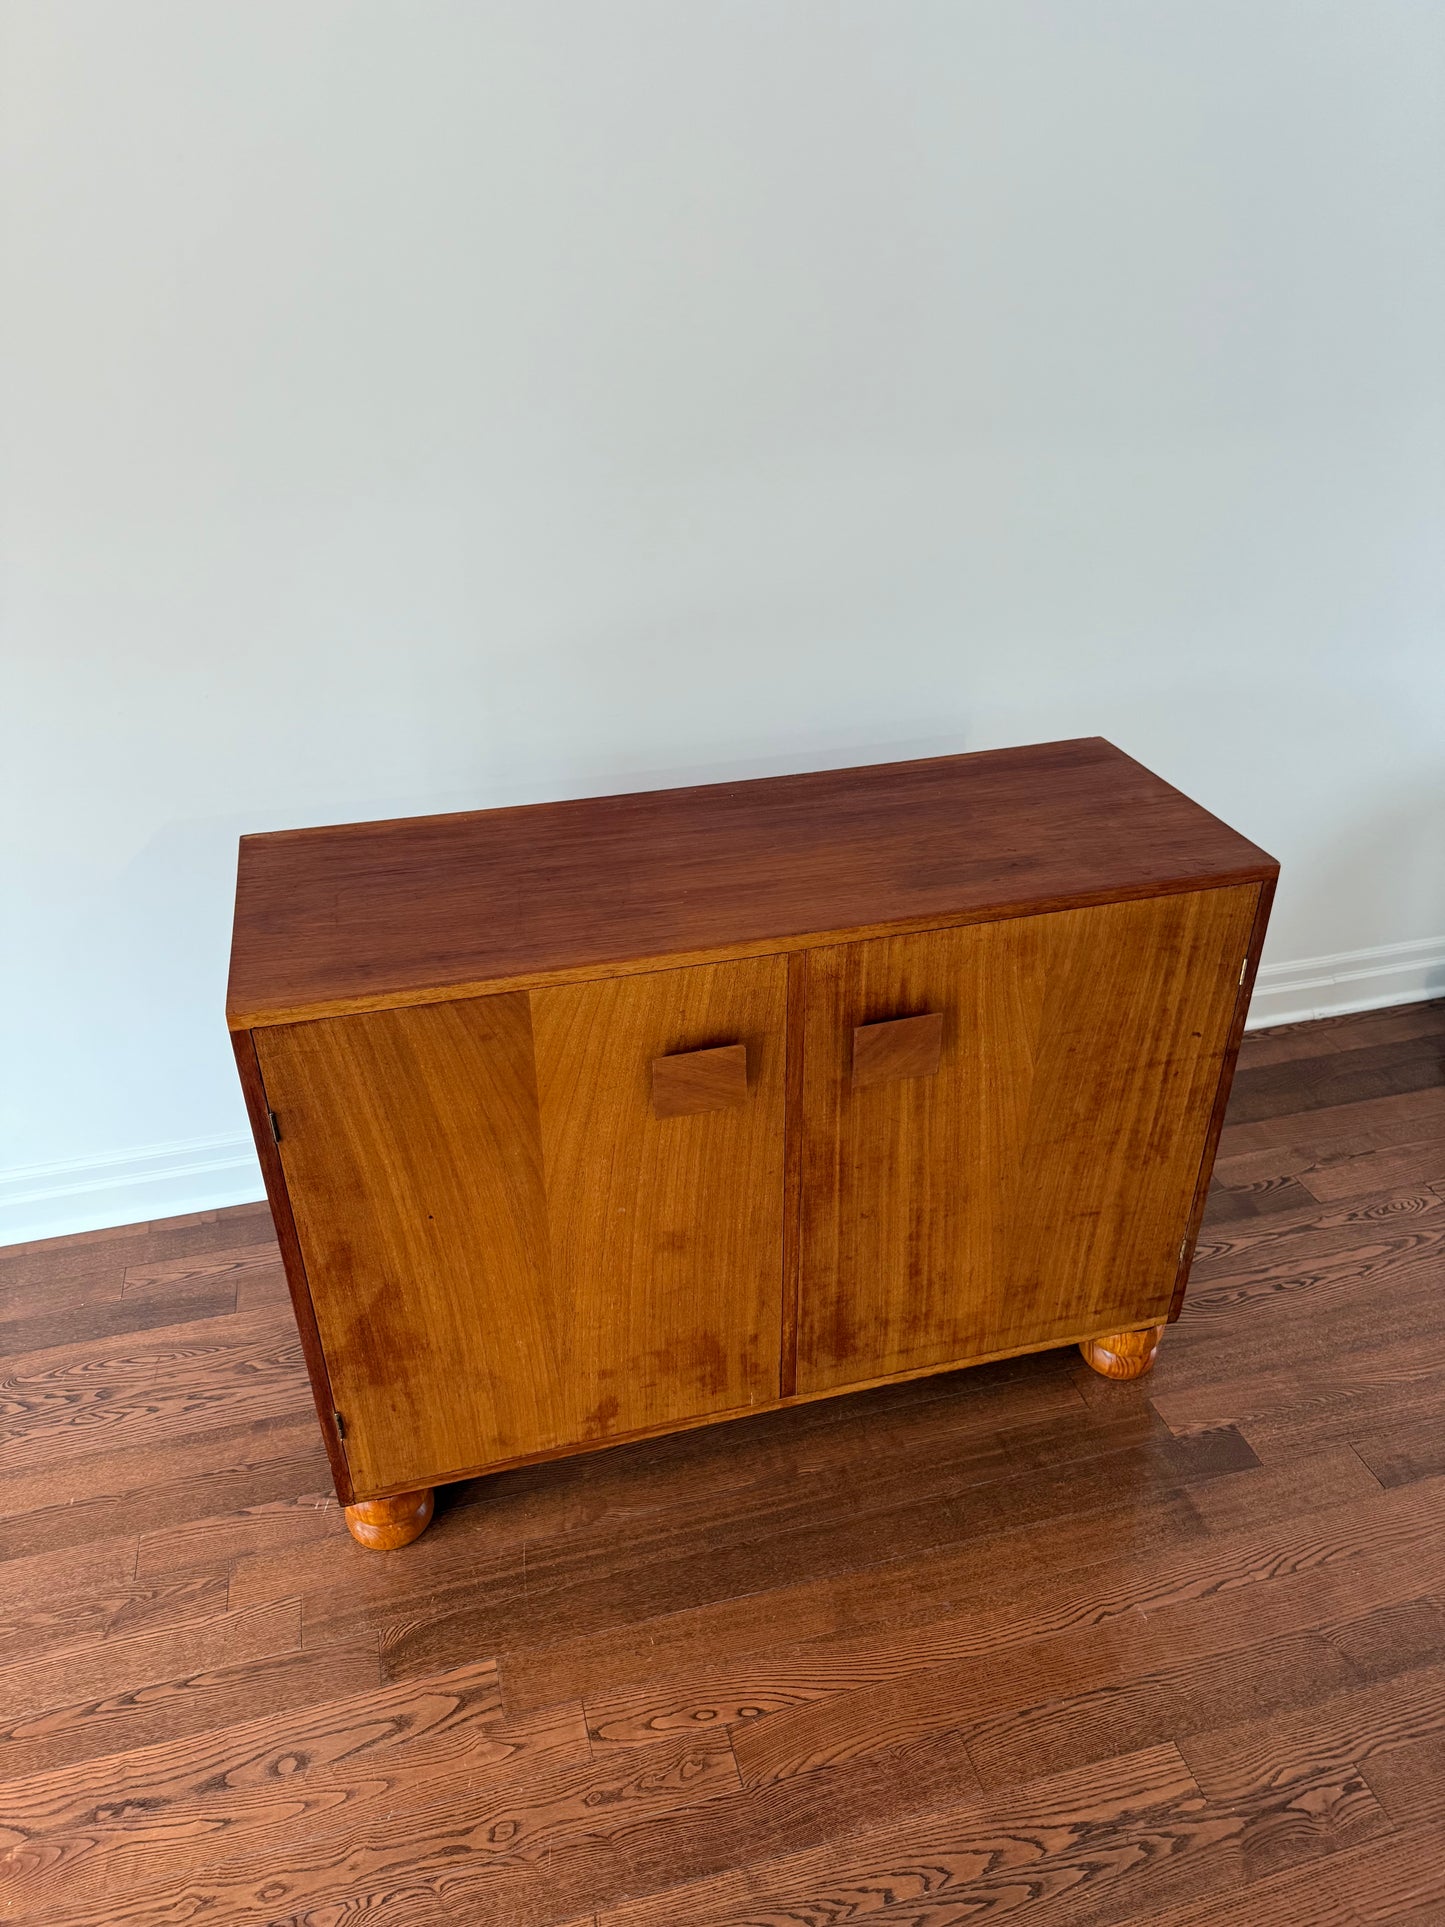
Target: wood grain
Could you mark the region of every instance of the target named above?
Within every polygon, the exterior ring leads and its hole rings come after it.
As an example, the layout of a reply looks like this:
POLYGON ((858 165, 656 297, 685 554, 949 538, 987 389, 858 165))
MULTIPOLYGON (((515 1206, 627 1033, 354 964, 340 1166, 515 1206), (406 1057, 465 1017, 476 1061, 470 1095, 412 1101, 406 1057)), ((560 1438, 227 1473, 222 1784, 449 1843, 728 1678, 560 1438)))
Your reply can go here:
POLYGON ((655 1058, 651 1067, 652 1108, 655 1117, 661 1118, 690 1115, 732 1107, 748 1101, 747 1047, 737 1044, 655 1058))
POLYGON ((790 1400, 797 1392, 798 1301, 801 1259, 802 1165, 803 1138, 798 1122, 803 1117, 805 1020, 807 985, 807 955, 799 950, 788 956, 784 1168, 784 1237, 779 1379, 780 1397, 790 1400))
POLYGON ((353 1489, 345 1502, 431 1484, 435 1478, 570 1435, 558 1360, 557 1306, 546 1295, 545 1217, 530 1016, 525 995, 507 996, 272 1029, 255 1034, 266 1108, 279 1119, 279 1149, 334 1402, 346 1426, 343 1454, 353 1489))
POLYGON ((347 1505, 355 1496, 348 1458, 341 1439, 329 1369, 306 1268, 255 1037, 249 1032, 233 1031, 231 1042, 253 1138, 259 1161, 310 1384, 311 1393, 339 1502, 347 1505))
POLYGON ((764 1404, 777 1399, 782 1280, 786 961, 765 958, 533 992, 532 1003, 550 1262, 566 1333, 565 1383, 576 1390, 568 1439, 589 1440, 764 1404), (748 1095, 745 1104, 658 1120, 653 1114, 646 1070, 654 1057, 708 1049, 715 1039, 740 1040, 747 1062, 748 1095))
POLYGON ((889 1733, 910 1738, 963 1722, 967 1712, 995 1711, 1006 1702, 1011 1682, 1026 1704, 1037 1697, 1039 1663, 1058 1664, 1072 1689, 1084 1687, 1094 1666, 1113 1679, 1125 1648, 1138 1671, 1161 1622, 1175 1653, 1190 1657, 1283 1633, 1313 1630, 1321 1616, 1412 1600, 1422 1586, 1445 1575, 1430 1504, 1418 1502, 1365 1506, 1345 1517, 1324 1513, 1274 1529, 1227 1532, 1133 1561, 1124 1576, 1101 1564, 1064 1567, 1042 1598, 1032 1564, 969 1580, 969 1611, 850 1633, 835 1624, 826 1643, 812 1637, 790 1648, 761 1647, 724 1666, 706 1654, 690 1669, 679 1666, 631 1687, 584 1684, 589 1729, 596 1747, 648 1745, 690 1730, 756 1726, 756 1735, 737 1735, 740 1762, 804 1758, 819 1723, 856 1758, 889 1733))
POLYGON ((420 1491, 393 1495, 384 1499, 354 1504, 343 1508, 347 1530, 356 1542, 370 1550, 394 1551, 411 1544, 430 1525, 434 1512, 434 1493, 430 1487, 420 1491))
POLYGON ((855 1088, 894 1079, 932 1076, 941 1064, 944 1027, 943 1013, 936 1012, 856 1026, 853 1031, 849 1082, 855 1088))
POLYGON ((1211 1184, 1213 1170, 1238 1062, 1238 1056, 1258 972, 1276 886, 1275 877, 1264 879, 1257 893, 1255 915, 1235 996, 1235 1003, 1207 1127, 1169 1312, 1171 1323, 1180 1314, 1211 1184))
POLYGON ((227 1016, 233 1030, 389 1005, 763 951, 896 926, 920 927, 1026 914, 1041 908, 1262 880, 1276 871, 1272 859, 1104 740, 1084 740, 897 764, 455 815, 242 838, 227 1016))
POLYGON ((286 1175, 355 1494, 378 1497, 502 1462, 776 1400, 782 1269, 785 961, 760 959, 292 1026, 256 1033, 268 1108, 277 1116, 286 1175), (749 1067, 746 1105, 657 1118, 649 1074, 654 1060, 711 1048, 718 1034, 737 1039, 749 1067))
POLYGON ((216 1568, 189 1571, 179 1576, 145 1580, 119 1579, 109 1586, 87 1582, 73 1592, 59 1591, 52 1597, 38 1597, 7 1613, 5 1624, 5 1653, 11 1663, 87 1647, 98 1641, 117 1639, 223 1614, 227 1610, 229 1569, 224 1563, 216 1568))
POLYGON ((1116 1380, 1131 1380, 1144 1376, 1153 1368, 1166 1326, 1154 1325, 1138 1331, 1105 1335, 1082 1342, 1080 1351, 1087 1364, 1103 1377, 1116 1380))
POLYGON ((179 1439, 167 1437, 112 1453, 100 1451, 105 1467, 98 1467, 93 1456, 64 1457, 9 1474, 4 1481, 5 1513, 0 1518, 0 1563, 36 1552, 111 1538, 121 1517, 132 1536, 185 1531, 195 1522, 285 1498, 326 1484, 326 1460, 309 1413, 304 1410, 277 1418, 215 1426, 179 1439))
POLYGON ((1113 905, 809 952, 804 1081, 803 1219, 798 1386, 808 1391, 926 1365, 961 1362, 1006 1345, 1047 1345, 1163 1320, 1169 1311, 1256 908, 1257 890, 1250 887, 1113 905), (936 1075, 858 1087, 848 1062, 855 1028, 908 1007, 944 1012, 943 1064, 936 1075))
POLYGON ((155 1906, 193 1871, 198 1853, 214 1861, 223 1853, 232 1860, 285 1834, 341 1823, 364 1827, 380 1805, 444 1796, 463 1781, 475 1791, 506 1784, 519 1771, 586 1763, 586 1744, 575 1717, 555 1714, 510 1726, 502 1720, 495 1666, 483 1661, 418 1686, 391 1687, 138 1751, 121 1762, 89 1762, 7 1786, 3 1888, 36 1908, 78 1907, 91 1898, 150 1895, 155 1906))
MULTIPOLYGON (((1059 1872, 1091 1839, 1097 1854, 1104 1839, 1132 1828, 1182 1832, 1174 1851, 1186 1851, 1190 1822, 1202 1806, 1198 1789, 1174 1748, 1167 1747, 1113 1762, 1107 1771, 1089 1776, 1064 1776, 1031 1789, 1027 1820, 1018 1805, 969 1803, 849 1841, 846 1848, 805 1849, 759 1869, 726 1873, 704 1883, 602 1911, 598 1927, 691 1927, 789 1927, 827 1904, 837 1917, 853 1921, 896 1913, 910 1922, 947 1922, 949 1904, 959 1910, 997 1872, 1015 1886, 1053 1861, 1059 1872)), ((1077 1876, 1059 1880, 1062 1888, 1076 1887, 1077 1876)), ((1048 1884, 1034 1887, 1036 1897, 1048 1896, 1048 1884)))
POLYGON ((208 1319, 70 1347, 52 1346, 14 1361, 0 1381, 0 1474, 25 1473, 101 1453, 119 1453, 186 1436, 208 1424, 254 1424, 295 1415, 310 1403, 294 1328, 265 1312, 208 1319))

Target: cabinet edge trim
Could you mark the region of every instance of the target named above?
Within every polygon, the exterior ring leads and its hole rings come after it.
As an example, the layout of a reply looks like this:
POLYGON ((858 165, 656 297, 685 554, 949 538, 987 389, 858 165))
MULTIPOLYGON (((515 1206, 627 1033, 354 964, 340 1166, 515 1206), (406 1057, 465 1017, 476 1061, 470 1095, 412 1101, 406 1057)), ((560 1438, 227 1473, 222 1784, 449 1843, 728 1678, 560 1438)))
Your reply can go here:
POLYGON ((341 997, 274 1003, 241 1004, 228 1000, 226 1020, 233 1036, 278 1026, 401 1008, 410 1008, 735 961, 798 953, 816 948, 1007 921, 1129 901, 1201 894, 1253 885, 1273 891, 1278 864, 1191 879, 1167 878, 1130 888, 1092 891, 1068 896, 982 907, 968 912, 941 912, 819 931, 770 935, 700 949, 615 958, 549 971, 528 971, 506 976, 400 988, 341 997))

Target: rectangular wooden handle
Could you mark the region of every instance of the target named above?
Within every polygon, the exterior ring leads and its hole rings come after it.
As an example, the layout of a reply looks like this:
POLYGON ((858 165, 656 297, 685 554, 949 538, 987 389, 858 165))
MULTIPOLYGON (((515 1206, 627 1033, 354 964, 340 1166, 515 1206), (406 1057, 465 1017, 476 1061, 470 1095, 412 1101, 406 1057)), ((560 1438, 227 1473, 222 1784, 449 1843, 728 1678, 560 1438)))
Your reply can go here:
POLYGON ((651 1062, 652 1106, 655 1117, 665 1118, 731 1108, 746 1102, 748 1090, 746 1045, 736 1044, 657 1057, 651 1062))
POLYGON ((852 1067, 851 1080, 854 1087, 898 1079, 926 1077, 935 1073, 941 1064, 944 1016, 936 1012, 858 1026, 853 1029, 852 1067))

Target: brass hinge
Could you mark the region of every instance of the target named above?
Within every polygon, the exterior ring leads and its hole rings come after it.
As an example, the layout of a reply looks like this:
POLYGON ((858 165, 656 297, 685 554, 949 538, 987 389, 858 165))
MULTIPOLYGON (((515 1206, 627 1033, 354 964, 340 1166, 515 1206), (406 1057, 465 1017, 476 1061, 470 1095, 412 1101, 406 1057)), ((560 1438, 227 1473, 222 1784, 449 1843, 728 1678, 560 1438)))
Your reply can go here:
POLYGON ((1187 1254, 1189 1249, 1189 1240, 1187 1236, 1181 1241, 1179 1252, 1179 1263, 1182 1264, 1186 1261, 1187 1254))
POLYGON ((278 1120, 274 1111, 267 1111, 268 1118, 272 1136, 274 1141, 279 1144, 281 1140, 281 1133, 278 1120))
POLYGON ((344 1418, 339 1411, 333 1411, 333 1421, 338 1438, 344 1440, 346 1436, 346 1430, 344 1418))
POLYGON ((1250 959, 1247 952, 1242 963, 1238 980, 1238 984, 1242 986, 1248 971, 1250 959))

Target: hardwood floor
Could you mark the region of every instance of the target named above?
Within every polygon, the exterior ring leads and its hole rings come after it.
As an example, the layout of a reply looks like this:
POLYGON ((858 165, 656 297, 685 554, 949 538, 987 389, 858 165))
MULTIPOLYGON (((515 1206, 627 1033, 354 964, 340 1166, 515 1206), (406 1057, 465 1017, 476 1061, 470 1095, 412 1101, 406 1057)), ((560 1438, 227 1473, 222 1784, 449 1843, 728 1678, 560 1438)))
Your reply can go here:
POLYGON ((1445 1913, 1445 1002, 1257 1033, 1246 1040, 1190 1295, 1149 1379, 1112 1385, 1060 1351, 516 1472, 439 1494, 436 1525, 405 1552, 369 1554, 350 1541, 335 1503, 264 1206, 0 1251, 0 1920, 105 1927, 193 1922, 315 1927, 954 1927, 981 1921, 1169 1927, 1424 1927, 1445 1913))

